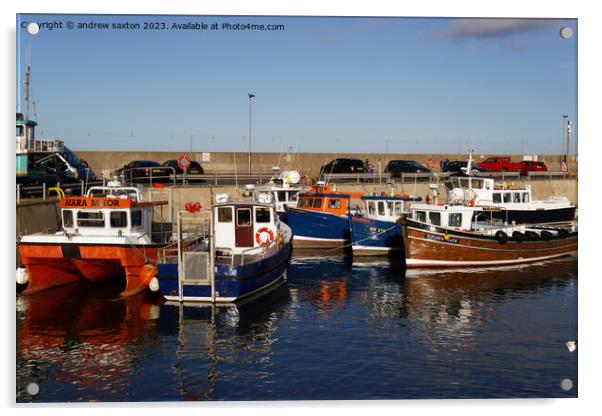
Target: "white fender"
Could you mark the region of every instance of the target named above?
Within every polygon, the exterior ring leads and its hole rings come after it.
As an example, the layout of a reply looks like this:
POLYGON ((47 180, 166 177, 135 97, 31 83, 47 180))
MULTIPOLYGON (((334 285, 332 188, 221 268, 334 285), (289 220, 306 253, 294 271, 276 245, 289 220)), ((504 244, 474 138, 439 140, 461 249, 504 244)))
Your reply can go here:
POLYGON ((29 276, 27 271, 25 267, 20 267, 16 269, 16 282, 19 284, 23 285, 27 283, 29 279, 29 276))

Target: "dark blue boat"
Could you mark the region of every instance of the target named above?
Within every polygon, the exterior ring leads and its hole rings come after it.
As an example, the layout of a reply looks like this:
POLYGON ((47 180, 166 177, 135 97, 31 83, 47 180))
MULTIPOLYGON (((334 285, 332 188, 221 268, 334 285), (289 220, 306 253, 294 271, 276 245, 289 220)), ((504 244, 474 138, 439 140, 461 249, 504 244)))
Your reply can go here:
POLYGON ((407 211, 407 203, 422 200, 422 198, 405 195, 394 195, 392 196, 365 196, 361 198, 363 206, 361 210, 354 214, 349 214, 348 219, 351 235, 353 256, 372 256, 387 255, 392 252, 403 250, 403 243, 402 226, 396 222, 403 213, 407 211))
POLYGON ((215 205, 212 211, 214 237, 199 238, 194 235, 180 241, 178 248, 174 251, 175 247, 164 250, 165 254, 157 265, 159 285, 161 292, 166 299, 171 301, 233 303, 243 298, 272 288, 284 278, 287 266, 290 259, 292 236, 291 229, 279 219, 274 204, 245 201, 243 202, 227 202, 215 205), (190 244, 192 238, 196 243, 190 244))

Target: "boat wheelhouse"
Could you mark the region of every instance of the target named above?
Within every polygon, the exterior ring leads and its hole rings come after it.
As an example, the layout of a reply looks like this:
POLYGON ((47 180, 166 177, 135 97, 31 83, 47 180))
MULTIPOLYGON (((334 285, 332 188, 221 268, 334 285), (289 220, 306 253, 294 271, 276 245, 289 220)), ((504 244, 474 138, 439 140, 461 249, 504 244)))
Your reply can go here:
POLYGON ((493 212, 493 217, 508 223, 547 224, 570 222, 575 219, 576 207, 565 197, 555 197, 545 200, 533 200, 530 185, 518 185, 513 183, 509 185, 505 182, 496 183, 493 178, 478 177, 472 176, 473 157, 473 151, 470 149, 465 176, 452 176, 445 184, 448 195, 448 203, 457 204, 463 203, 499 209, 493 212))
POLYGON ((315 248, 326 247, 342 247, 350 238, 349 220, 347 215, 349 211, 351 199, 358 199, 364 194, 360 193, 345 193, 336 191, 336 186, 332 185, 319 184, 312 187, 311 191, 299 194, 297 207, 285 206, 287 217, 287 222, 293 231, 295 247, 315 248))
POLYGON ((129 296, 146 289, 151 282, 153 266, 157 259, 159 249, 166 246, 171 237, 171 208, 168 201, 145 201, 139 188, 122 186, 117 182, 109 182, 108 186, 96 186, 89 189, 85 196, 74 196, 60 199, 62 230, 55 233, 37 233, 23 236, 17 244, 23 265, 17 272, 18 282, 29 284, 23 293, 28 294, 83 279, 95 282, 125 275, 126 285, 121 297, 129 296), (163 221, 164 207, 169 220, 163 221))
POLYGON ((286 220, 286 215, 284 206, 285 204, 293 207, 297 206, 298 198, 298 194, 308 189, 300 184, 301 177, 297 171, 286 171, 280 172, 279 168, 272 168, 275 174, 268 183, 258 186, 255 190, 255 198, 258 199, 261 194, 270 194, 276 206, 276 210, 281 219, 286 220))
POLYGON ((396 194, 388 196, 361 196, 362 208, 357 212, 349 215, 349 221, 351 233, 352 250, 354 256, 369 256, 388 255, 389 253, 403 250, 403 244, 402 227, 397 221, 403 213, 407 213, 409 204, 422 200, 422 198, 396 194))
POLYGON ((504 224, 494 218, 495 208, 464 205, 442 204, 419 204, 411 205, 410 214, 399 220, 403 226, 404 243, 406 264, 408 268, 415 267, 491 266, 523 263, 546 260, 577 253, 577 222, 557 226, 528 224, 504 224))
POLYGON ((533 200, 531 186, 513 184, 497 183, 491 178, 469 177, 452 177, 445 184, 448 194, 448 202, 453 203, 469 202, 475 205, 489 207, 499 208, 500 210, 494 213, 494 217, 508 223, 554 223, 569 222, 574 220, 576 207, 565 197, 554 197, 547 200, 533 200))
POLYGON ((224 201, 212 206, 210 223, 212 229, 204 239, 195 238, 193 233, 189 239, 184 238, 182 232, 186 218, 178 215, 178 243, 162 250, 157 275, 161 292, 166 299, 171 301, 192 302, 232 303, 251 295, 268 290, 283 280, 290 257, 292 233, 289 227, 279 219, 274 204, 246 201, 231 202, 224 201), (197 242, 189 245, 190 238, 197 242))

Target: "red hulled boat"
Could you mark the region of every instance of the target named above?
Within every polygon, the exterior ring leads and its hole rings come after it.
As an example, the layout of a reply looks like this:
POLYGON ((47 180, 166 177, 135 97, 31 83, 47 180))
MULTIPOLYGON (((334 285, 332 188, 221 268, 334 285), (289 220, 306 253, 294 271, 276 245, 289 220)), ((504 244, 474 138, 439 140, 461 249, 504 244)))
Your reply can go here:
POLYGON ((23 236, 17 245, 23 266, 17 269, 17 281, 28 285, 23 293, 28 294, 83 279, 95 282, 125 275, 126 287, 121 296, 126 297, 144 290, 151 284, 151 290, 157 283, 153 280, 156 270, 155 266, 159 249, 165 247, 172 237, 171 211, 168 210, 168 221, 163 221, 163 206, 169 205, 167 201, 145 201, 139 188, 122 186, 117 182, 111 182, 106 186, 91 187, 85 196, 60 198, 62 230, 55 233, 37 233, 23 236), (158 221, 154 221, 157 212, 160 217, 158 221))

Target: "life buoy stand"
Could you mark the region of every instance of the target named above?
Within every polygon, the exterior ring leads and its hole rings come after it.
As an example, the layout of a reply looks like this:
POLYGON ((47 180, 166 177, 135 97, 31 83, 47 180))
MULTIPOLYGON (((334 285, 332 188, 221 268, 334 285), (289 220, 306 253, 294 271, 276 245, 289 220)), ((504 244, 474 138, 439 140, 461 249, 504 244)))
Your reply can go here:
POLYGON ((274 234, 272 230, 266 227, 263 227, 257 231, 255 236, 256 238, 256 242, 261 246, 266 247, 270 245, 273 240, 274 242, 274 234), (268 238, 266 240, 262 240, 261 236, 264 232, 268 234, 268 238))
POLYGON ((496 232, 495 237, 500 244, 505 244, 508 240, 508 236, 504 231, 500 230, 496 232))

